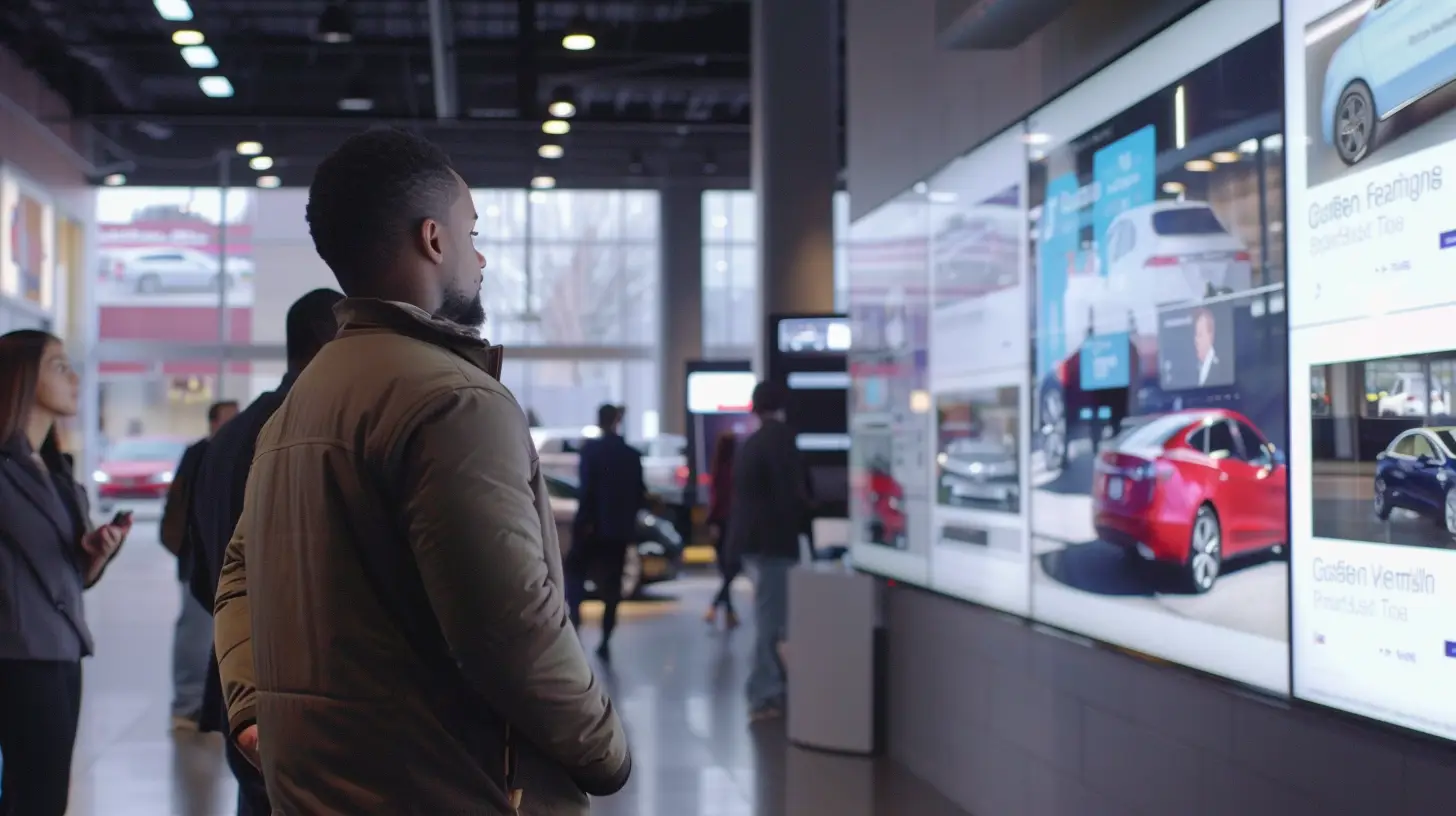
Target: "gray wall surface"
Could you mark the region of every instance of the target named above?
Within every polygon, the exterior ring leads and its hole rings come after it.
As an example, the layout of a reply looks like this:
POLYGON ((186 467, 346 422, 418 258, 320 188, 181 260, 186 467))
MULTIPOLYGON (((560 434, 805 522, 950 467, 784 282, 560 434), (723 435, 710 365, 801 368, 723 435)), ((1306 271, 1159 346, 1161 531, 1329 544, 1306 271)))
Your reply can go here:
POLYGON ((1203 0, 1083 0, 1013 51, 947 51, 936 46, 937 0, 846 0, 846 39, 847 166, 852 218, 860 217, 977 144, 1024 117, 1035 108, 1197 5, 1203 0))
POLYGON ((887 590, 889 743, 891 757, 977 816, 1424 816, 1456 813, 1456 751, 1242 692, 1223 684, 1039 631, 1002 615, 911 588, 887 590))

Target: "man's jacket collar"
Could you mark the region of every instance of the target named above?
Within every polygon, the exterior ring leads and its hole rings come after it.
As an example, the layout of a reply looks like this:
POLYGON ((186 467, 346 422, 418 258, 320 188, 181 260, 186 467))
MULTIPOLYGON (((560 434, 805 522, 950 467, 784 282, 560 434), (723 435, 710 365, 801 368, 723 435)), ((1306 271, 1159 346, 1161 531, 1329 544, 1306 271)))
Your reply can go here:
POLYGON ((415 338, 450 350, 463 357, 496 379, 500 379, 504 348, 489 343, 478 336, 475 330, 431 315, 413 305, 368 298, 346 298, 333 307, 340 326, 339 336, 344 337, 355 332, 383 329, 415 338))

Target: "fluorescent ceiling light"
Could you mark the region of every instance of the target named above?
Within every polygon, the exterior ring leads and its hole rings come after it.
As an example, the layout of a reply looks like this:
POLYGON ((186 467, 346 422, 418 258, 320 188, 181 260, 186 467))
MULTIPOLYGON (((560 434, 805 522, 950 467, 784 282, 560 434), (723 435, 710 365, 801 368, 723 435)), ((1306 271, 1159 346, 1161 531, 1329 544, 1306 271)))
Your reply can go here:
POLYGON ((1182 183, 1175 181, 1170 181, 1163 184, 1162 187, 1163 192, 1174 195, 1178 195, 1184 193, 1187 188, 1182 183))
POLYGON ((1187 139, 1186 104, 1186 94, 1184 86, 1180 85, 1176 88, 1174 97, 1175 129, 1175 148, 1180 150, 1185 148, 1187 139))
POLYGON ((928 193, 928 199, 931 203, 946 204, 951 204, 956 202, 958 197, 955 192, 945 191, 932 191, 928 193))
POLYGON ((191 46, 202 45, 205 41, 205 37, 200 31, 192 30, 177 30, 172 35, 172 39, 173 43, 179 46, 191 46))
POLYGON ((236 151, 239 155, 246 156, 256 156, 261 154, 263 150, 262 144, 257 141, 242 141, 237 144, 236 151))
POLYGON ((1211 172, 1215 166, 1212 161, 1205 159, 1196 159, 1185 162, 1185 169, 1191 172, 1211 172))
POLYGON ((214 51, 207 45, 181 47, 181 53, 184 60, 190 67, 200 69, 210 69, 218 66, 218 59, 214 51))
POLYGON ((1215 163, 1225 164, 1238 162, 1241 158, 1239 153, 1235 151, 1220 151, 1212 153, 1210 157, 1215 163))
POLYGON ((1044 145, 1049 143, 1052 138, 1050 134, 1042 132, 1031 132, 1026 134, 1023 138, 1024 143, 1031 145, 1044 145))
POLYGON ((234 90, 230 82, 225 76, 211 75, 200 77, 198 83, 200 88, 205 95, 212 98, 229 98, 233 96, 234 90))
POLYGON ((557 119, 548 119, 542 123, 542 132, 551 135, 564 135, 570 132, 571 127, 568 121, 557 119))
POLYGON ((596 43, 595 37, 590 34, 584 33, 567 33, 562 40, 562 47, 567 50, 576 51, 585 51, 590 50, 595 47, 596 43))
POLYGON ((374 108, 375 103, 372 98, 362 97, 345 97, 338 100, 338 107, 341 111, 354 112, 367 112, 374 108))
POLYGON ((249 163, 252 170, 259 171, 266 171, 272 168, 274 164, 274 160, 268 156, 260 155, 252 158, 249 163))
POLYGON ((559 159, 564 155, 564 149, 560 144, 541 144, 538 149, 538 154, 541 158, 550 160, 559 159))
POLYGON ((193 13, 187 0, 153 0, 153 4, 163 20, 175 22, 185 22, 193 19, 193 13))
POLYGON ((127 179, 125 175, 120 173, 114 173, 106 176, 103 180, 103 184, 106 186, 116 187, 125 185, 127 179))
POLYGON ((259 177, 256 182, 257 186, 261 188, 269 189, 278 188, 281 184, 281 180, 276 175, 265 175, 259 177))
POLYGON ((532 188, 538 190, 554 189, 556 181, 552 176, 535 176, 530 183, 532 188))

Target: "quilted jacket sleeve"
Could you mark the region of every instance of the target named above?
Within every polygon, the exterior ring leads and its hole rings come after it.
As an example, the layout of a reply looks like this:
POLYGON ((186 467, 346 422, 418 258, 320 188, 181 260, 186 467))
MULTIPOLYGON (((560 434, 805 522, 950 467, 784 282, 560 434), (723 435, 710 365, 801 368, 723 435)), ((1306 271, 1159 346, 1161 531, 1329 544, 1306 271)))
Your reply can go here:
POLYGON ((605 796, 623 787, 631 770, 624 728, 604 690, 596 680, 567 617, 562 589, 551 576, 560 574, 559 564, 549 570, 543 528, 535 490, 531 444, 524 415, 508 396, 483 387, 465 387, 429 400, 415 415, 398 442, 408 535, 430 603, 449 647, 469 681, 493 709, 532 744, 567 770, 585 793, 605 796))

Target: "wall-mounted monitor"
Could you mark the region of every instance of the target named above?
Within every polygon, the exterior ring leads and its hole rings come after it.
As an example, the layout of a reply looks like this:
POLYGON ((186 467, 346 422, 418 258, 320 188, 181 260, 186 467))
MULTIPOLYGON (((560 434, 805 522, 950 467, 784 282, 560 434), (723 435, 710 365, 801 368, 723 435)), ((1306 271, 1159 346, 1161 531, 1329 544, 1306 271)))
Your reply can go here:
POLYGON ((1456 274, 1456 190, 1448 163, 1456 154, 1456 6, 1427 0, 1288 0, 1284 3, 1287 122, 1285 153, 1289 204, 1291 456, 1293 692, 1300 698, 1448 739, 1456 734, 1456 478, 1456 274))
MULTIPOLYGON (((1286 429, 1288 405, 1282 192, 1282 47, 1278 0, 1211 0, 1036 113, 1027 122, 1033 345, 1029 409, 1030 445, 1031 613, 1038 620, 1279 693, 1288 688, 1286 429)), ((978 392, 964 401, 998 404, 996 393, 978 392)))

